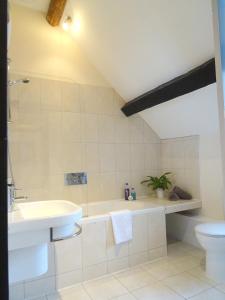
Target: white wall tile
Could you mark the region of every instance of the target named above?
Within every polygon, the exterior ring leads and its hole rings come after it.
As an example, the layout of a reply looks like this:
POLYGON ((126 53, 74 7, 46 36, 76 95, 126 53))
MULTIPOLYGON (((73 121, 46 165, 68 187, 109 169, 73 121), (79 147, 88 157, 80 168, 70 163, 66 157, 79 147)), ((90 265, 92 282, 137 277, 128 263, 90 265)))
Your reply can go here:
POLYGON ((46 80, 41 80, 41 108, 42 110, 55 111, 61 111, 62 107, 62 97, 61 86, 61 82, 50 80, 44 79, 46 80))
POLYGON ((163 257, 167 255, 167 247, 165 244, 165 246, 149 250, 148 252, 148 256, 150 261, 153 260, 163 257))
POLYGON ((99 113, 105 115, 114 115, 115 113, 116 105, 114 99, 114 92, 112 88, 100 87, 97 88, 97 93, 99 100, 99 113))
POLYGON ((143 143, 144 141, 144 123, 143 119, 138 116, 131 116, 130 118, 129 116, 130 130, 130 142, 133 143, 143 143))
POLYGON ((85 145, 85 169, 87 172, 98 173, 100 172, 100 155, 99 144, 97 143, 88 143, 86 144, 85 145))
POLYGON ((145 153, 145 149, 143 144, 131 144, 131 160, 130 158, 131 171, 135 171, 144 170, 145 166, 145 160, 144 162, 145 153))
POLYGON ((115 146, 116 164, 116 170, 117 172, 122 171, 129 171, 130 169, 131 162, 130 149, 130 144, 116 144, 115 146))
POLYGON ((94 114, 83 114, 82 116, 83 136, 83 140, 86 142, 92 142, 96 143, 99 141, 98 124, 98 115, 94 114))
POLYGON ((115 156, 115 144, 101 144, 99 145, 100 161, 100 168, 101 172, 115 172, 116 165, 115 156))
POLYGON ((124 257, 108 261, 107 266, 108 264, 108 273, 111 273, 119 271, 125 269, 129 267, 129 260, 128 256, 126 257, 124 257))
POLYGON ((99 113, 100 105, 100 101, 98 93, 98 88, 94 86, 84 85, 80 85, 80 98, 81 108, 83 112, 88 113, 93 113, 97 114, 99 113))
POLYGON ((80 98, 79 89, 79 85, 74 83, 73 83, 66 82, 61 84, 62 90, 62 107, 63 111, 68 112, 79 112, 81 111, 80 98))
POLYGON ((24 283, 22 282, 23 283, 14 284, 9 286, 9 300, 23 300, 25 296, 24 283))
POLYGON ((65 288, 63 287, 68 287, 75 284, 80 283, 83 279, 83 274, 82 269, 81 269, 61 274, 56 276, 56 286, 57 290, 60 289, 65 288))
POLYGON ((136 254, 129 255, 129 266, 131 267, 144 263, 148 261, 148 253, 146 250, 145 252, 141 252, 136 254))
POLYGON ((130 141, 130 130, 129 126, 130 124, 128 118, 124 117, 118 117, 114 119, 115 121, 115 141, 118 143, 129 143, 130 141))
POLYGON ((56 288, 55 283, 55 277, 48 277, 46 278, 45 278, 37 280, 25 282, 25 298, 37 297, 38 296, 44 295, 48 293, 54 292, 56 288))
POLYGON ((147 214, 143 214, 139 215, 134 215, 133 218, 133 238, 129 243, 129 255, 130 255, 141 252, 147 251, 148 247, 148 221, 147 214))
POLYGON ((114 143, 115 141, 115 120, 113 117, 104 115, 100 115, 98 119, 98 127, 99 137, 99 141, 103 143, 114 143))
MULTIPOLYGON (((17 87, 17 94, 19 102, 19 111, 22 112, 28 113, 32 112, 36 112, 40 111, 41 105, 40 107, 41 101, 41 83, 40 79, 34 78, 30 78, 30 82, 29 84, 21 85, 17 87)), ((14 89, 14 87, 13 86, 10 90, 14 89)))
POLYGON ((157 211, 158 212, 153 212, 148 214, 148 249, 153 249, 161 246, 165 246, 166 244, 166 233, 165 214, 163 209, 161 212, 161 213, 157 211))
POLYGON ((88 266, 100 263, 106 261, 107 257, 106 250, 106 225, 104 221, 100 222, 99 222, 87 224, 83 224, 82 240, 83 258, 83 264, 84 266, 88 266))
POLYGON ((57 275, 68 272, 78 269, 82 268, 82 245, 81 238, 82 237, 78 236, 73 238, 55 243, 55 255, 56 273, 57 275))
POLYGON ((91 202, 95 202, 102 201, 101 184, 101 177, 99 173, 89 173, 88 176, 88 180, 87 187, 88 193, 87 195, 88 199, 88 203, 91 202))
POLYGON ((98 264, 89 266, 85 266, 83 269, 83 280, 88 280, 96 278, 107 274, 107 262, 105 262, 98 264))
POLYGON ((63 141, 68 142, 80 142, 81 140, 82 131, 81 126, 81 114, 77 113, 65 112, 62 115, 62 137, 63 141))
POLYGON ((63 164, 63 172, 76 172, 83 171, 84 169, 85 151, 84 144, 78 143, 64 143, 63 146, 63 158, 62 156, 63 164))
POLYGON ((105 201, 109 200, 116 199, 117 195, 116 177, 116 173, 103 173, 100 175, 101 191, 101 199, 105 201))

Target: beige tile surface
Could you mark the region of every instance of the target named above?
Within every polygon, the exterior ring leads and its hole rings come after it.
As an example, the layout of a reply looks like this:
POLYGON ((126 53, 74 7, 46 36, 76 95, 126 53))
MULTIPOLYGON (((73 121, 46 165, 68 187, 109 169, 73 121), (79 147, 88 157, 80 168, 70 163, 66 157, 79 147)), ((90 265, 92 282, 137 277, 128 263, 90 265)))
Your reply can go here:
POLYGON ((115 276, 121 283, 124 286, 130 291, 132 291, 134 290, 153 283, 155 282, 154 278, 146 271, 143 269, 139 267, 135 267, 130 269, 129 269, 115 274, 115 276))
POLYGON ((102 278, 87 282, 83 283, 86 290, 93 300, 106 300, 121 296, 128 293, 128 292, 119 281, 118 281, 112 276, 107 276, 102 278))
POLYGON ((157 300, 182 300, 183 298, 177 294, 172 290, 166 286, 161 283, 157 283, 155 284, 149 285, 133 292, 133 296, 134 295, 136 299, 141 300, 148 300, 152 299, 157 300))
POLYGON ((203 292, 195 296, 190 298, 192 300, 225 300, 225 294, 215 289, 210 289, 208 290, 203 292))
POLYGON ((168 279, 163 280, 163 283, 172 289, 179 294, 186 298, 191 297, 198 294, 199 293, 210 288, 210 285, 196 277, 193 276, 187 273, 183 273, 172 277, 166 278, 168 279))

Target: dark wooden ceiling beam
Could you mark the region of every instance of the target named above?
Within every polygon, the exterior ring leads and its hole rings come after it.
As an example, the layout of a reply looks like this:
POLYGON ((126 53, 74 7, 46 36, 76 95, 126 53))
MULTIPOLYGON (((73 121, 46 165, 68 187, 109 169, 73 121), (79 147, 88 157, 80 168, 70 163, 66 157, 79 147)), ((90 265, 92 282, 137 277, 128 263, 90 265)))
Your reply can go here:
POLYGON ((130 101, 124 105, 121 109, 126 116, 130 116, 134 114, 165 102, 171 100, 175 98, 194 91, 201 88, 213 83, 216 82, 215 65, 215 60, 213 57, 212 59, 182 75, 175 78, 163 84, 140 96, 130 101))
POLYGON ((51 0, 49 6, 48 12, 46 18, 46 19, 51 26, 58 26, 62 17, 67 0, 51 0))

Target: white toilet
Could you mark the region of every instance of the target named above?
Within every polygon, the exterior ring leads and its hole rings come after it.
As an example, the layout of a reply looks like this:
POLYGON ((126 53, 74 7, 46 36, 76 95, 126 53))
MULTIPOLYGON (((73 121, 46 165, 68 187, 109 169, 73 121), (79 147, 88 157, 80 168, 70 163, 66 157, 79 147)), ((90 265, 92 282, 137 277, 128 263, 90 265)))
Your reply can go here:
POLYGON ((206 252, 206 272, 207 276, 213 279, 218 280, 225 281, 225 222, 219 222, 217 223, 206 223, 198 225, 195 228, 196 236, 200 244, 206 252))

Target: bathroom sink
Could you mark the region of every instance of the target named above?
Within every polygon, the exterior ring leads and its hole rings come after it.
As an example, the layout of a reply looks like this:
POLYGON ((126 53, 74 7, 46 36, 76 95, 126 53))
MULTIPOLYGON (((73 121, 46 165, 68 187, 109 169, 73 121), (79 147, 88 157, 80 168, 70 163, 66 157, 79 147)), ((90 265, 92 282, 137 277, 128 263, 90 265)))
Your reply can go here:
POLYGON ((75 204, 71 202, 63 200, 47 200, 49 201, 44 201, 30 202, 20 203, 16 205, 14 211, 9 213, 9 233, 14 233, 24 231, 36 230, 41 229, 47 228, 64 226, 69 224, 74 223, 82 217, 82 208, 75 204))
POLYGON ((8 239, 9 261, 9 282, 13 283, 24 280, 28 280, 46 273, 48 269, 48 244, 52 242, 57 242, 69 238, 75 237, 81 233, 81 228, 78 223, 82 216, 82 208, 71 202, 63 200, 51 200, 47 201, 42 201, 21 203, 17 203, 13 211, 8 213, 8 239))

